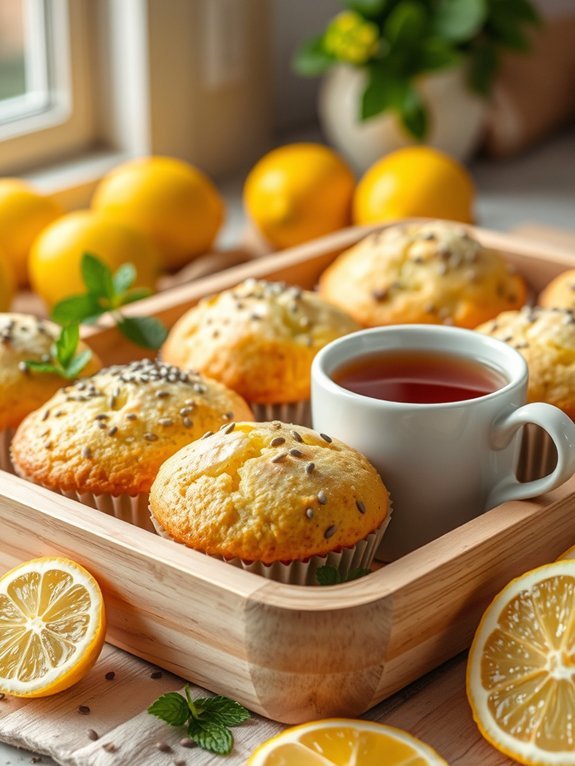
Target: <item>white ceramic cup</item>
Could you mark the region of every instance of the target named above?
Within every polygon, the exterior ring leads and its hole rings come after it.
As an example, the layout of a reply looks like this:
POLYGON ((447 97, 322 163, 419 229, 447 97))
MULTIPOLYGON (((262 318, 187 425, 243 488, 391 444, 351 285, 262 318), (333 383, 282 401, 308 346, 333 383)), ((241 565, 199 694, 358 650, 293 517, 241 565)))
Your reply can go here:
POLYGON ((356 332, 333 341, 318 353, 312 367, 312 421, 315 429, 340 439, 364 454, 378 470, 391 494, 393 514, 379 553, 385 560, 393 560, 460 525, 504 501, 534 497, 550 490, 567 480, 575 472, 575 424, 558 408, 542 403, 526 403, 528 372, 525 360, 514 348, 498 340, 469 330, 435 325, 395 325, 356 332), (478 362, 498 371, 506 382, 501 388, 480 397, 456 402, 433 404, 414 404, 376 399, 352 392, 335 383, 331 376, 345 364, 365 355, 399 349, 454 355, 478 362), (534 423, 546 430, 557 447, 558 461, 555 470, 542 478, 527 482, 518 482, 515 473, 521 442, 522 425, 534 423))

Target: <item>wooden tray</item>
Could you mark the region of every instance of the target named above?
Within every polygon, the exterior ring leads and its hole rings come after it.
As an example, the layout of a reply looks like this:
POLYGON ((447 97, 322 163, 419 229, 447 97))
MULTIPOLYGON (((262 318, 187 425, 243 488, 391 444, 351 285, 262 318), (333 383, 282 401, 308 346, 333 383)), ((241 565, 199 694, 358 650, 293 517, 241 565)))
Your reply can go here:
MULTIPOLYGON (((575 542, 575 477, 552 493, 535 500, 506 503, 403 558, 359 580, 333 587, 300 587, 271 582, 175 544, 0 471, 0 565, 5 569, 33 556, 62 553, 82 563, 97 577, 104 591, 109 619, 108 641, 210 689, 234 697, 253 710, 279 721, 291 723, 332 715, 357 715, 467 647, 482 613, 492 596, 509 580, 529 568, 550 561, 575 542)), ((281 279, 310 288, 335 255, 361 238, 366 229, 349 229, 284 253, 266 257, 143 301, 129 309, 138 314, 154 314, 170 324, 205 294, 230 287, 248 276, 281 279)), ((485 244, 499 248, 537 291, 558 272, 575 266, 575 258, 559 248, 544 247, 494 232, 475 230, 485 244)), ((134 350, 110 327, 86 332, 92 346, 108 364, 134 359, 134 350)))

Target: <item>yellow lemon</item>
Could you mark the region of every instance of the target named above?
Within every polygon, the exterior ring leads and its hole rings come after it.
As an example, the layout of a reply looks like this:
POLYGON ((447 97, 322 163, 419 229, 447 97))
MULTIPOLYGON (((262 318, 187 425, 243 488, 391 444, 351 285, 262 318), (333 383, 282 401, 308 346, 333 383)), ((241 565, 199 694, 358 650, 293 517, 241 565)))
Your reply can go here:
POLYGON ((14 297, 15 285, 15 281, 12 269, 5 254, 0 250, 0 313, 8 310, 14 297))
POLYGON ((355 181, 352 172, 344 162, 333 150, 318 144, 303 143, 283 146, 268 153, 256 164, 248 175, 244 189, 244 201, 248 215, 264 237, 276 248, 291 247, 349 225, 351 213, 351 204, 355 181))
POLYGON ((108 215, 91 211, 77 211, 65 215, 45 229, 32 246, 29 265, 31 282, 34 289, 50 307, 69 295, 86 292, 81 275, 81 262, 83 253, 89 253, 98 257, 115 271, 121 264, 131 262, 137 270, 136 286, 153 288, 159 272, 159 258, 155 247, 143 234, 124 225, 108 215))
POLYGON ((28 281, 28 260, 30 248, 34 239, 45 227, 64 213, 62 207, 52 199, 39 193, 26 183, 18 179, 0 179, 0 247, 11 265, 18 284, 25 285, 28 281))
POLYGON ((248 761, 246 766, 408 766, 447 766, 447 762, 430 747, 406 732, 390 726, 362 720, 344 719, 326 719, 301 725, 286 730, 257 748, 248 761))
POLYGON ((223 202, 215 186, 200 170, 183 161, 166 157, 146 157, 125 163, 117 167, 103 179, 97 188, 92 201, 92 208, 114 215, 117 219, 147 235, 156 245, 163 258, 164 266, 168 268, 181 267, 197 256, 209 250, 223 221, 224 213, 223 202))
POLYGON ((470 649, 467 672, 467 692, 474 718, 483 736, 497 749, 521 764, 545 766, 569 766, 575 763, 575 561, 571 559, 556 562, 533 570, 514 580, 500 592, 484 614, 470 649))
POLYGON ((5 574, 0 580, 0 691, 20 697, 41 697, 53 694, 68 688, 83 678, 99 656, 105 638, 106 624, 104 604, 99 586, 90 573, 73 561, 57 557, 44 557, 25 562, 5 574))
POLYGON ((466 169, 454 159, 433 148, 424 146, 412 146, 390 153, 371 167, 358 183, 353 202, 353 216, 355 224, 364 225, 408 217, 424 217, 445 219, 471 223, 473 218, 474 185, 466 169))

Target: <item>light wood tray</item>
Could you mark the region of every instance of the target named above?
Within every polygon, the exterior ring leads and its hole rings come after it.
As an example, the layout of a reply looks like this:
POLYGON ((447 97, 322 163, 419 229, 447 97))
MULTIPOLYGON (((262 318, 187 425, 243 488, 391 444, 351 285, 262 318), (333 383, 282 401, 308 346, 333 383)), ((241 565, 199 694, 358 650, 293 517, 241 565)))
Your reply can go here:
MULTIPOLYGON (((357 715, 467 647, 489 599, 509 580, 529 568, 550 561, 575 542, 575 477, 557 490, 536 500, 506 503, 403 558, 359 580, 333 587, 299 587, 269 581, 178 545, 0 471, 0 564, 4 569, 37 555, 63 554, 83 563, 98 579, 104 592, 109 620, 108 641, 218 693, 227 694, 267 717, 289 723, 333 715, 357 715)), ((309 288, 338 253, 364 236, 365 229, 348 229, 301 247, 254 261, 138 303, 130 312, 156 315, 170 325, 203 296, 232 286, 248 276, 280 279, 309 288)), ((484 243, 498 248, 523 274, 536 292, 557 273, 575 266, 575 257, 562 250, 483 230, 475 232, 484 243)), ((92 346, 107 363, 127 362, 139 354, 112 327, 86 332, 92 346)))

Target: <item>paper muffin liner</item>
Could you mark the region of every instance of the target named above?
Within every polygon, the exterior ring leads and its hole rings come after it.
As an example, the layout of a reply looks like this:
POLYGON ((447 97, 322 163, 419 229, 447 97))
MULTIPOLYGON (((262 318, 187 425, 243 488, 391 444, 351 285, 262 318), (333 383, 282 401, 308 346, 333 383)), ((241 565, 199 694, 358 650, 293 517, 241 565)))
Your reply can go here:
POLYGON ((309 399, 303 401, 269 404, 264 404, 248 402, 254 414, 256 421, 263 422, 276 420, 288 423, 311 427, 311 403, 309 399))
MULTIPOLYGON (((239 558, 227 558, 210 554, 210 556, 231 565, 261 576, 265 578, 286 584, 303 585, 318 585, 316 578, 316 573, 319 568, 325 566, 330 566, 343 573, 347 573, 351 570, 359 568, 369 569, 389 523, 391 515, 391 505, 386 518, 379 527, 354 545, 334 551, 322 556, 313 556, 308 559, 289 562, 275 562, 271 564, 245 561, 239 558)), ((182 544, 166 532, 151 514, 151 522, 157 534, 176 543, 182 544)))
POLYGON ((534 424, 527 424, 523 430, 523 436, 517 470, 517 479, 523 482, 530 481, 546 476, 556 468, 558 456, 555 445, 552 439, 544 429, 534 424))
POLYGON ((16 430, 9 428, 7 429, 0 430, 0 469, 14 474, 15 472, 10 455, 10 445, 16 430))
POLYGON ((149 493, 142 493, 135 496, 124 494, 116 496, 105 494, 97 494, 68 490, 59 492, 67 498, 76 500, 85 505, 149 531, 154 531, 154 527, 151 521, 148 507, 149 503, 149 493))

